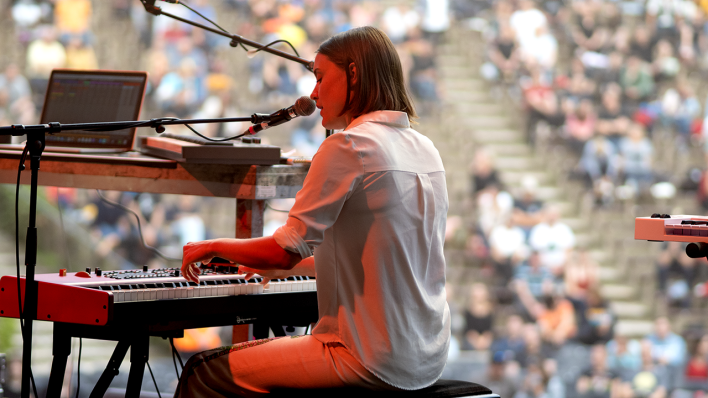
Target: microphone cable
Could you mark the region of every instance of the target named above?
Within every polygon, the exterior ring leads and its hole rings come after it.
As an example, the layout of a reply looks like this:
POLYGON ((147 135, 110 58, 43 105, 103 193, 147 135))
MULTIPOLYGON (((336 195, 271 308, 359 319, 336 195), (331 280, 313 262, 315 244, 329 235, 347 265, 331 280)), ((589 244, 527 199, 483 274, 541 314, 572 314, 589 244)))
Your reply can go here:
POLYGON ((183 260, 180 258, 170 257, 164 254, 159 250, 147 244, 145 241, 142 231, 141 223, 139 215, 135 212, 127 207, 119 203, 110 200, 104 197, 101 193, 99 189, 95 189, 102 201, 113 206, 121 209, 134 215, 137 221, 140 240, 143 247, 151 251, 156 254, 160 257, 168 261, 173 261, 180 262, 183 260))
MULTIPOLYGON (((17 180, 15 196, 15 241, 17 284, 18 296, 19 316, 22 340, 24 341, 26 331, 23 316, 21 285, 20 279, 21 275, 20 271, 19 238, 19 210, 18 210, 20 182, 21 172, 26 169, 24 164, 28 151, 28 144, 26 144, 21 156, 18 168, 17 180)), ((36 385, 31 368, 31 362, 30 363, 30 372, 29 376, 31 384, 35 397, 40 397, 37 393, 36 385)), ((31 361, 31 358, 27 358, 26 360, 31 361)), ((31 329, 28 333, 32 333, 31 329)))

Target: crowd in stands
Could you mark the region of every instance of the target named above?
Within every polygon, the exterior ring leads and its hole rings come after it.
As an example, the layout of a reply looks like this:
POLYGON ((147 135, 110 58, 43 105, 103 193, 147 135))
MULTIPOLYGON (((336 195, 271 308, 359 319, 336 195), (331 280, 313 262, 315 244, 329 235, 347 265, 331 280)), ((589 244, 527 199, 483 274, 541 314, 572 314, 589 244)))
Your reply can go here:
MULTIPOLYGON (((618 1, 491 0, 480 2, 465 15, 469 26, 481 30, 486 41, 485 61, 479 73, 522 110, 529 145, 563 145, 577 164, 568 174, 585 182, 596 207, 610 206, 618 200, 650 197, 653 185, 668 179, 657 166, 657 146, 672 147, 677 156, 690 157, 706 140, 708 130, 695 81, 707 67, 708 26, 704 2, 676 0, 618 1)), ((601 269, 570 227, 559 220, 559 207, 537 199, 539 181, 530 173, 515 187, 506 186, 494 166, 494 154, 488 148, 478 148, 471 163, 475 224, 466 246, 467 255, 478 263, 491 284, 471 286, 467 308, 457 310, 460 350, 488 350, 491 363, 487 370, 487 384, 506 397, 635 397, 698 396, 708 391, 707 340, 700 331, 672 332, 669 318, 657 317, 652 333, 636 339, 618 333, 616 316, 599 287, 601 269)), ((702 261, 687 258, 682 243, 665 243, 655 265, 658 294, 673 309, 689 308, 696 295, 706 296, 705 284, 696 284, 702 261)), ((699 173, 691 178, 698 183, 699 199, 708 204, 708 177, 699 173)))

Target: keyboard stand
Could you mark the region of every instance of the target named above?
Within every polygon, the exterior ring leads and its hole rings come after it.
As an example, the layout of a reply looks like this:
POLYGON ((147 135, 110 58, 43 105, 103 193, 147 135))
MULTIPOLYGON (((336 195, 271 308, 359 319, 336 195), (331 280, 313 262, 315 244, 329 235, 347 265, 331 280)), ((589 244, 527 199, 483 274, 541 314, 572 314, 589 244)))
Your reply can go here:
POLYGON ((179 330, 156 332, 150 332, 148 327, 139 328, 131 327, 121 328, 108 333, 103 327, 57 323, 55 322, 53 336, 53 358, 46 398, 60 398, 68 357, 71 352, 71 338, 76 337, 114 341, 118 343, 105 369, 90 394, 90 398, 99 398, 104 396, 115 376, 119 374, 119 369, 129 348, 131 349, 130 356, 131 365, 125 397, 139 397, 146 364, 149 358, 149 337, 154 336, 165 338, 181 338, 184 334, 183 330, 179 330))

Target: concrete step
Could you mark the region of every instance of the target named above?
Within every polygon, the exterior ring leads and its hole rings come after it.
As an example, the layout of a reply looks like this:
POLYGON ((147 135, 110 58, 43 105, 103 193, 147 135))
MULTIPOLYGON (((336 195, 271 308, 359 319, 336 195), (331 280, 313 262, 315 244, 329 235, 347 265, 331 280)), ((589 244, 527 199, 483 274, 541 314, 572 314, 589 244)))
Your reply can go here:
POLYGON ((476 75, 476 70, 467 65, 438 65, 437 71, 443 79, 452 78, 457 78, 455 79, 463 78, 467 78, 476 75))
POLYGON ((482 91, 487 91, 487 84, 484 80, 471 78, 457 78, 447 77, 449 78, 442 79, 441 82, 444 87, 449 90, 459 90, 482 91))
POLYGON ((636 287, 624 284, 603 284, 600 288, 600 292, 603 298, 611 301, 624 300, 626 301, 636 297, 637 291, 636 287))
POLYGON ((478 90, 466 90, 446 90, 445 95, 445 99, 447 103, 451 104, 455 104, 463 102, 474 104, 478 103, 487 104, 491 103, 493 101, 489 98, 489 94, 486 92, 478 90))
POLYGON ((609 266, 600 266, 598 272, 599 280, 605 283, 618 282, 618 280, 621 275, 620 271, 617 268, 609 266))
MULTIPOLYGON (((514 187, 519 186, 521 182, 526 176, 530 176, 536 179, 539 184, 548 184, 552 178, 546 171, 521 171, 507 170, 500 174, 500 178, 506 185, 514 187)), ((524 144, 509 144, 510 152, 520 147, 528 147, 524 144)), ((486 147, 498 146, 497 144, 487 145, 486 147)), ((512 154, 502 152, 503 155, 512 154)), ((506 145, 498 145, 500 148, 506 145)), ((519 153, 519 155, 526 155, 523 153, 519 153)))
POLYGON ((458 54, 452 53, 448 53, 446 54, 441 54, 436 57, 436 61, 437 65, 454 66, 466 66, 469 62, 466 56, 458 54))
POLYGON ((653 331, 653 322, 645 320, 630 320, 620 319, 615 326, 615 334, 625 336, 632 338, 642 338, 646 336, 653 331))
POLYGON ((562 189, 555 186, 545 186, 541 187, 538 187, 536 191, 536 195, 539 200, 546 201, 551 201, 560 199, 563 197, 562 193, 562 189))
POLYGON ((532 170, 539 169, 540 163, 535 157, 531 156, 511 156, 507 157, 497 156, 494 161, 496 169, 503 172, 507 170, 532 170))
POLYGON ((650 315, 648 306, 640 302, 632 301, 611 301, 610 304, 610 308, 615 315, 620 319, 642 319, 650 315))
POLYGON ((575 232, 585 231, 587 229, 588 225, 587 221, 585 219, 581 218, 572 218, 568 217, 566 218, 562 218, 560 221, 566 224, 575 232))
POLYGON ((459 115, 473 116, 477 115, 490 116, 505 116, 505 114, 508 110, 501 105, 489 102, 476 103, 467 101, 465 102, 457 102, 452 104, 459 115))
POLYGON ((472 133, 472 137, 476 142, 484 144, 500 143, 521 144, 525 143, 525 134, 519 130, 511 129, 475 129, 472 133))
POLYGON ((593 244, 594 244, 596 240, 594 234, 590 233, 582 232, 575 232, 576 246, 581 248, 585 247, 589 247, 593 244))
POLYGON ((473 116, 462 119, 463 124, 469 127, 478 129, 483 128, 506 128, 510 126, 511 122, 508 117, 502 116, 473 116))

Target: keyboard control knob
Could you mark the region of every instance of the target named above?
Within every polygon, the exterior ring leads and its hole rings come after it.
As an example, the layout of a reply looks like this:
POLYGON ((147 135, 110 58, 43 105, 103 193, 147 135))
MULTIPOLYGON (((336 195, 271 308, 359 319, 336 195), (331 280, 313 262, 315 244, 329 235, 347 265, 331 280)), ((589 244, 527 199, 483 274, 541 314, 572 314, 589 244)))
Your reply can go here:
POLYGON ((90 267, 86 267, 85 271, 87 271, 85 272, 89 274, 91 273, 91 269, 90 267))
POLYGON ((97 268, 96 266, 95 271, 96 276, 102 276, 102 271, 98 266, 97 268))
POLYGON ((142 270, 144 272, 148 272, 148 267, 147 265, 143 265, 142 270))
POLYGON ((174 276, 176 277, 180 276, 180 270, 178 269, 174 271, 174 276))

